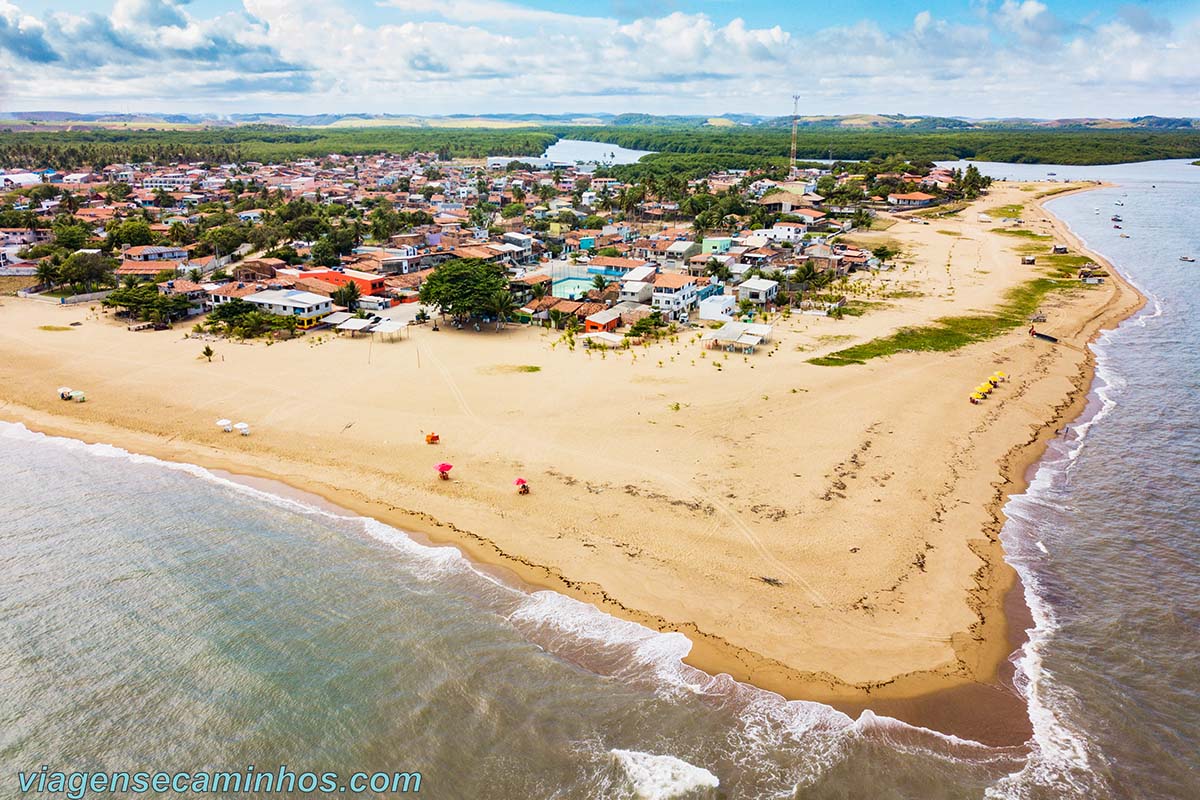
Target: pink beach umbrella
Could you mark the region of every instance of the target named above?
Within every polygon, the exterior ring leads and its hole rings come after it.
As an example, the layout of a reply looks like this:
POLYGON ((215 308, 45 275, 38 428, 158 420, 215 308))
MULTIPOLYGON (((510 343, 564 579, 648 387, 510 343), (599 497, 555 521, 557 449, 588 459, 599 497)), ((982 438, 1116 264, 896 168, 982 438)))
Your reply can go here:
POLYGON ((526 479, 518 477, 514 482, 514 486, 521 486, 528 485, 526 479))
POLYGON ((453 465, 445 462, 443 462, 436 465, 435 469, 437 470, 441 477, 446 478, 453 465))

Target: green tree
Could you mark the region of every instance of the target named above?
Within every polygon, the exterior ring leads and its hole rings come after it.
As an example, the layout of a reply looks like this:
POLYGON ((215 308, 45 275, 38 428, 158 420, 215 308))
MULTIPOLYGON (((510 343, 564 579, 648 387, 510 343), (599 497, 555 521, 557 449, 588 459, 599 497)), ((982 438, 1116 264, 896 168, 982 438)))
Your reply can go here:
POLYGON ((110 245, 114 247, 119 247, 123 245, 136 246, 148 245, 153 243, 154 238, 148 223, 143 219, 128 219, 115 227, 109 235, 110 245))
POLYGON ((340 259, 332 240, 326 236, 318 240, 313 246, 311 250, 311 255, 312 261, 315 265, 330 267, 340 265, 340 259))
POLYGON ((201 350, 201 355, 207 359, 207 361, 211 363, 212 359, 215 354, 214 350, 211 346, 206 344, 202 351, 201 350))
POLYGON ((487 307, 487 313, 495 318, 498 331, 515 315, 519 307, 515 297, 506 289, 495 293, 489 300, 487 307))
POLYGON ((453 259, 437 267, 421 286, 419 292, 420 301, 427 305, 437 307, 443 315, 448 315, 460 321, 486 313, 489 305, 496 294, 509 288, 507 278, 498 266, 476 259, 453 259))
POLYGON ((56 286, 59 280, 59 267, 48 258, 39 262, 36 268, 36 276, 40 285, 47 290, 52 289, 56 286))
POLYGON ((354 311, 357 307, 361 294, 358 284, 354 281, 348 281, 332 293, 331 298, 334 303, 346 307, 349 311, 354 311))
POLYGON ((86 226, 75 223, 73 218, 63 216, 53 224, 54 240, 56 245, 70 252, 78 250, 84 247, 92 235, 86 226))
POLYGON ((116 262, 98 253, 76 253, 69 256, 60 269, 60 276, 61 280, 87 292, 92 291, 99 286, 112 283, 116 262))
POLYGON ((604 275, 598 274, 593 277, 592 286, 599 291, 603 291, 608 285, 608 281, 604 275))
POLYGON ((525 213, 525 207, 523 203, 517 203, 515 202, 504 206, 501 210, 502 217, 509 219, 521 216, 525 213))

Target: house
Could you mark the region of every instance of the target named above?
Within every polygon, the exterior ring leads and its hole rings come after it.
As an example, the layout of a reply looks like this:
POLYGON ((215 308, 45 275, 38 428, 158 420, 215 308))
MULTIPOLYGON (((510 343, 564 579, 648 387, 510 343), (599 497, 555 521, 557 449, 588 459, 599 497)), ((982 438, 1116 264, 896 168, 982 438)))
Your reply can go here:
POLYGON ((899 209, 909 209, 926 207, 933 204, 938 199, 937 196, 921 192, 909 192, 911 193, 893 194, 889 194, 887 197, 888 204, 899 209))
POLYGON ((664 273, 656 276, 653 288, 651 303, 654 308, 660 310, 666 318, 675 319, 689 311, 697 303, 697 289, 696 278, 690 275, 675 273, 664 273))
POLYGON ((174 279, 157 284, 159 294, 167 296, 185 296, 191 303, 187 312, 190 317, 202 313, 207 299, 207 292, 203 286, 188 280, 180 279, 174 279))
POLYGON ((299 279, 314 279, 333 284, 339 287, 352 283, 356 284, 361 296, 382 295, 386 292, 386 276, 382 274, 364 272, 351 269, 320 269, 304 270, 285 268, 277 269, 277 275, 285 275, 299 279))
POLYGON ((783 191, 772 193, 756 201, 769 213, 793 213, 798 209, 812 206, 810 202, 801 195, 783 191))
POLYGON ((194 176, 181 173, 169 173, 171 174, 152 175, 145 178, 142 182, 142 187, 145 189, 154 190, 158 189, 173 190, 189 188, 193 182, 194 176))
POLYGON ((46 242, 50 240, 52 234, 50 230, 17 227, 13 228, 0 228, 0 246, 29 245, 46 242))
POLYGON ((173 246, 145 245, 143 246, 126 246, 121 249, 122 260, 140 262, 187 260, 187 250, 181 247, 173 246))
POLYGON ((113 273, 119 278, 131 277, 142 280, 150 280, 167 270, 181 275, 187 267, 187 261, 138 261, 124 260, 113 273))
POLYGON ((761 307, 775 302, 778 291, 778 283, 772 280, 756 278, 743 281, 738 287, 738 299, 750 302, 761 307))
POLYGON ((273 289, 258 292, 245 297, 245 301, 254 304, 269 313, 279 316, 290 316, 295 318, 299 328, 307 329, 318 325, 324 317, 333 312, 331 299, 316 294, 292 289, 273 289))
POLYGON ((585 332, 589 333, 602 331, 607 332, 613 331, 619 326, 621 319, 621 313, 613 308, 609 308, 589 315, 585 319, 585 332))
POLYGON ((687 241, 682 240, 671 242, 665 249, 663 264, 673 268, 680 268, 686 263, 688 259, 700 252, 700 245, 692 241, 687 241))
POLYGON ((736 299, 731 295, 711 295, 700 301, 698 308, 699 319, 703 321, 732 321, 736 312, 736 299))
POLYGON ((723 254, 728 252, 733 245, 733 241, 731 237, 707 237, 702 241, 701 253, 705 255, 714 254, 723 254))
POLYGON ((621 283, 618 302, 639 303, 643 304, 650 303, 653 292, 653 284, 646 281, 625 281, 621 283))
POLYGON ((530 235, 518 232, 505 232, 502 237, 504 243, 511 246, 506 249, 515 264, 526 264, 534 260, 533 249, 534 238, 530 235))

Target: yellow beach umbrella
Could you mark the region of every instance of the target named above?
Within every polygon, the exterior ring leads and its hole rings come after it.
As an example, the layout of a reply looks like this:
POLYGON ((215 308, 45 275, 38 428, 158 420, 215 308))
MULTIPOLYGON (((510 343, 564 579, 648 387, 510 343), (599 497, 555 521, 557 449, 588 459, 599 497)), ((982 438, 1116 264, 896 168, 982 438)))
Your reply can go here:
POLYGON ((985 399, 985 395, 982 393, 977 391, 971 395, 972 398, 981 400, 985 399))

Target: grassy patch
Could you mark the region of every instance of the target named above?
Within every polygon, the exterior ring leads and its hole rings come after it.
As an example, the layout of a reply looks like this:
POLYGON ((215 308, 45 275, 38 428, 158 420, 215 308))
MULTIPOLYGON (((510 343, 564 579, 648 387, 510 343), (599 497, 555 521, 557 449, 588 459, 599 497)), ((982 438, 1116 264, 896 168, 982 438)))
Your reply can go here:
POLYGON ((38 330, 49 331, 69 331, 72 329, 68 326, 48 325, 41 325, 38 330))
POLYGON ((1016 228, 1014 229, 993 229, 993 232, 1009 236, 1031 239, 1047 241, 1053 238, 1049 235, 1036 233, 1032 231, 1023 229, 1016 228))
POLYGON ((963 236, 961 232, 951 230, 943 229, 938 229, 936 232, 940 234, 955 237, 963 236))
POLYGON ((1023 214, 1025 207, 1021 204, 1011 204, 989 209, 986 213, 993 217, 1012 219, 1020 218, 1023 214))
POLYGON ((536 365, 497 365, 483 370, 483 371, 490 374, 506 374, 529 373, 536 373, 541 371, 541 367, 536 365))
POLYGON ((1036 195, 1036 199, 1041 199, 1077 189, 1080 188, 1079 185, 1065 185, 1040 192, 1036 195))
POLYGON ((942 318, 929 325, 903 328, 890 336, 877 339, 837 351, 826 356, 809 359, 809 363, 821 366, 842 366, 865 363, 869 359, 905 352, 924 351, 943 352, 955 350, 967 345, 995 337, 1026 323, 1028 318, 1038 307, 1047 293, 1065 286, 1065 282, 1052 278, 1038 278, 1013 288, 1006 293, 1004 303, 993 313, 942 318))

